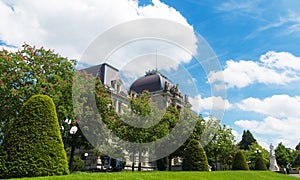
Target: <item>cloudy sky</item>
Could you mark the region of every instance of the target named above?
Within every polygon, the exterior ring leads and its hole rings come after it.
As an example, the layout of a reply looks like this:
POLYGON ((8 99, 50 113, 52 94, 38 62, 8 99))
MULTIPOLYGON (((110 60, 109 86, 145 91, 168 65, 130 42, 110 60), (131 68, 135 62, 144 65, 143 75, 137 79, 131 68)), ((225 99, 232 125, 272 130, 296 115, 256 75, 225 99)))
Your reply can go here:
MULTIPOLYGON (((188 48, 188 52, 166 42, 147 39, 126 45, 111 54, 107 61, 123 71, 128 78, 134 79, 146 70, 156 66, 154 59, 158 59, 157 67, 167 74, 173 82, 179 83, 183 92, 189 94, 194 110, 207 116, 211 113, 212 106, 217 109, 221 106, 225 111, 222 122, 232 128, 239 139, 243 130, 249 129, 262 146, 268 148, 270 143, 276 144, 280 142, 293 149, 300 140, 300 50, 300 14, 298 8, 300 4, 299 0, 252 0, 247 1, 229 0, 225 1, 221 0, 187 0, 183 1, 165 0, 143 0, 139 1, 129 0, 76 0, 70 1, 40 0, 15 1, 0 0, 0 46, 6 49, 15 50, 25 42, 34 45, 53 49, 60 54, 67 57, 82 60, 83 55, 93 42, 104 33, 109 31, 120 24, 145 18, 157 18, 170 20, 185 26, 186 30, 169 30, 166 36, 188 48), (195 57, 204 57, 208 63, 218 60, 221 67, 207 70, 195 57), (226 89, 226 95, 217 92, 226 89), (218 82, 224 82, 226 86, 219 86, 218 82), (208 56, 204 53, 211 50, 208 56), (191 88, 198 89, 191 92, 191 88)), ((95 58, 80 62, 80 66, 87 66, 99 63, 102 57, 95 54, 95 58)), ((143 26, 143 32, 152 33, 153 27, 143 26)), ((127 34, 118 32, 116 36, 112 36, 111 41, 127 34)), ((171 28, 161 26, 161 30, 171 28)))

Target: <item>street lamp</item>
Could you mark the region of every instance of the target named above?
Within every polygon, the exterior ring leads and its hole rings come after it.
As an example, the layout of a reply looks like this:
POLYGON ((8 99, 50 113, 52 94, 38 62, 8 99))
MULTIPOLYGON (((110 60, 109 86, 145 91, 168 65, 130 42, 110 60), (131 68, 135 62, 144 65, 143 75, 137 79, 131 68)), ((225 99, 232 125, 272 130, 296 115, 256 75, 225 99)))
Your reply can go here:
POLYGON ((70 130, 70 134, 73 135, 77 132, 78 129, 77 126, 72 126, 70 130))
MULTIPOLYGON (((65 128, 62 124, 61 127, 61 129, 63 133, 64 144, 65 150, 67 146, 67 141, 70 137, 69 134, 72 135, 76 134, 76 133, 78 130, 77 126, 75 126, 75 125, 70 128, 69 133, 67 131, 69 130, 67 130, 68 128, 65 130, 65 128)), ((70 127, 72 120, 68 119, 67 118, 64 122, 68 125, 67 127, 70 127)))
POLYGON ((86 171, 86 160, 88 155, 87 151, 85 154, 84 152, 84 171, 86 171))
MULTIPOLYGON (((64 146, 66 150, 67 147, 67 140, 72 137, 73 138, 72 136, 74 136, 78 130, 78 127, 75 125, 74 125, 70 128, 72 121, 71 119, 65 119, 65 121, 63 121, 67 124, 66 128, 67 127, 66 131, 64 126, 61 126, 61 130, 63 131, 64 137, 64 146), (69 132, 68 132, 68 128, 69 130, 69 132)), ((72 166, 74 157, 75 147, 74 139, 72 139, 71 144, 71 149, 69 163, 69 169, 71 173, 72 171, 72 166)))
POLYGON ((259 148, 255 148, 257 149, 254 151, 258 156, 261 152, 261 150, 259 148))

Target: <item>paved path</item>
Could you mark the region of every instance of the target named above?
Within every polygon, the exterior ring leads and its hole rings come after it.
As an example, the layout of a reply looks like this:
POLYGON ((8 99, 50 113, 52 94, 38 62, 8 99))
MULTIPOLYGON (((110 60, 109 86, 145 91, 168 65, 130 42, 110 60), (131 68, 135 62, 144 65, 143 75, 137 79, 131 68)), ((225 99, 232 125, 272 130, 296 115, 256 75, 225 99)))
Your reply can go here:
POLYGON ((300 178, 300 174, 289 174, 292 176, 300 178))

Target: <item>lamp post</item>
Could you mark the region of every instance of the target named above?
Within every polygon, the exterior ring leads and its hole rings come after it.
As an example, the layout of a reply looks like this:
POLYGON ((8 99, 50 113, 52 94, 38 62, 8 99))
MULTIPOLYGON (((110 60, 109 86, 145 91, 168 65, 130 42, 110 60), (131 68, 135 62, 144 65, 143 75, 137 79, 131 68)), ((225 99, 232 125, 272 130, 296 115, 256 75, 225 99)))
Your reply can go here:
POLYGON ((218 153, 220 144, 219 143, 215 144, 218 146, 216 146, 215 157, 215 162, 216 160, 215 167, 215 171, 219 170, 218 169, 218 153))
POLYGON ((261 152, 262 151, 258 148, 256 148, 255 152, 258 156, 261 152))
POLYGON ((75 125, 74 125, 71 127, 72 120, 71 119, 67 119, 64 121, 67 125, 65 126, 69 128, 69 132, 67 128, 66 131, 64 126, 61 126, 61 130, 63 131, 64 137, 64 146, 66 150, 67 144, 67 140, 71 138, 72 138, 71 145, 71 149, 69 163, 69 171, 72 172, 72 166, 74 157, 75 147, 75 143, 73 142, 74 140, 73 138, 77 131, 78 131, 78 127, 75 125))
MULTIPOLYGON (((71 143, 71 149, 69 163, 69 169, 71 173, 72 171, 72 169, 74 168, 72 168, 74 156, 75 148, 74 138, 73 141, 71 143)), ((73 125, 75 126, 72 126, 69 132, 72 137, 75 135, 78 129, 77 126, 73 125)))
POLYGON ((255 166, 254 166, 256 170, 262 169, 260 167, 260 163, 259 158, 262 158, 260 157, 261 151, 259 148, 255 148, 257 149, 254 151, 256 153, 255 166))
POLYGON ((85 154, 84 152, 84 171, 86 171, 86 160, 88 155, 87 151, 85 154))

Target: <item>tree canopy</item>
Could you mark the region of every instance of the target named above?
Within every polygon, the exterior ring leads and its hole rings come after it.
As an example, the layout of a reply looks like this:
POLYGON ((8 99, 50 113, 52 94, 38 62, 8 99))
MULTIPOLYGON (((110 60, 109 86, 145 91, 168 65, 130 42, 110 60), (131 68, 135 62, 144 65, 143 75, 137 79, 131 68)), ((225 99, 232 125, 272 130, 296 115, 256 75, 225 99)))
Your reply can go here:
MULTIPOLYGON (((213 167, 215 167, 216 163, 222 163, 224 169, 230 169, 232 164, 233 158, 237 150, 237 149, 234 143, 235 143, 234 136, 232 133, 232 129, 225 126, 225 125, 221 126, 220 122, 218 121, 215 133, 212 139, 204 148, 206 152, 208 159, 209 164, 213 167)), ((209 121, 214 121, 213 118, 210 118, 209 121)), ((206 122, 209 123, 211 122, 206 122)))
POLYGON ((245 131, 245 129, 243 132, 242 139, 238 144, 238 145, 240 148, 241 149, 245 150, 249 150, 249 146, 254 142, 256 142, 256 140, 253 136, 251 132, 249 130, 245 131))
POLYGON ((287 148, 281 143, 283 142, 279 143, 275 150, 275 154, 277 162, 280 167, 285 167, 287 164, 292 163, 292 154, 289 148, 287 148))
POLYGON ((258 144, 258 142, 254 142, 249 146, 249 150, 244 150, 244 152, 246 159, 249 163, 250 169, 256 169, 256 162, 258 157, 262 157, 261 158, 264 162, 265 165, 269 166, 270 162, 269 153, 268 151, 258 144))
MULTIPOLYGON (((27 44, 24 44, 22 49, 16 52, 10 52, 6 50, 0 50, 0 93, 1 99, 0 103, 1 119, 0 127, 2 134, 6 131, 9 123, 17 117, 23 104, 33 95, 38 94, 44 94, 50 96, 53 100, 55 104, 58 117, 60 124, 63 124, 63 122, 66 118, 75 120, 75 115, 73 114, 72 99, 72 79, 76 63, 76 60, 70 60, 57 54, 52 50, 47 50, 42 47, 39 48, 33 47, 27 44)), ((1 140, 4 137, 0 137, 1 140)))

